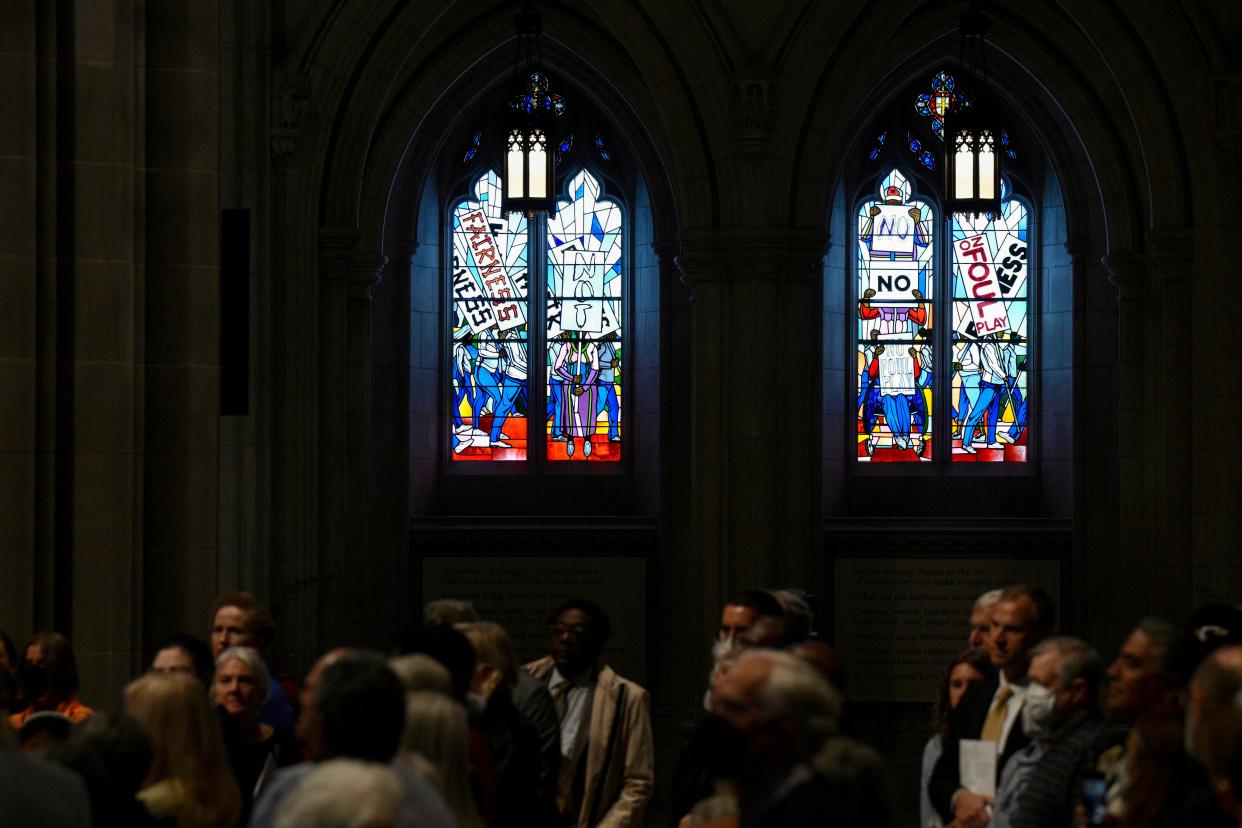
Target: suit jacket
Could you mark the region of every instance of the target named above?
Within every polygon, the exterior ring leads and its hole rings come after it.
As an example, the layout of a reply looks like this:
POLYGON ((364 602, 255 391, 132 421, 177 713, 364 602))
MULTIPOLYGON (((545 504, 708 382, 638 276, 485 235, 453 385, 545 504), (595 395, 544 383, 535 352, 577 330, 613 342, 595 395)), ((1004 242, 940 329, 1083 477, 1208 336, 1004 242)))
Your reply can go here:
MULTIPOLYGON (((586 758, 582 805, 573 825, 579 828, 629 828, 643 825, 643 815, 653 787, 653 743, 648 694, 642 687, 619 676, 606 665, 599 669, 594 686, 587 730, 586 758)), ((524 666, 540 681, 547 682, 554 666, 550 656, 524 666)))
MULTIPOLYGON (((951 801, 954 793, 961 787, 959 771, 959 739, 978 739, 999 685, 998 680, 970 686, 963 695, 957 707, 949 717, 949 735, 944 741, 944 750, 933 770, 928 786, 931 802, 946 824, 953 820, 951 801)), ((997 762, 997 782, 1007 760, 1031 741, 1022 731, 1020 718, 1011 728, 997 762)))

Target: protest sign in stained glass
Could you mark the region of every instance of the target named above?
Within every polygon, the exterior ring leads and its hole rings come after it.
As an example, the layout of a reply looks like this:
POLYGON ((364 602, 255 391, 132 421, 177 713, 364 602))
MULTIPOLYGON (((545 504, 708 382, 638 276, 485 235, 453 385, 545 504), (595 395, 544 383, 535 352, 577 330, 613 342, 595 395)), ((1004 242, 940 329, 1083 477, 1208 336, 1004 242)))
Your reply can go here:
POLYGON ((451 455, 454 461, 514 461, 526 459, 529 412, 528 363, 529 326, 527 217, 518 213, 506 215, 501 211, 501 179, 491 170, 475 181, 473 197, 460 202, 451 211, 451 252, 450 283, 452 330, 451 364, 452 388, 450 433, 451 455))
POLYGON ((857 297, 855 347, 857 457, 860 462, 929 462, 933 455, 933 325, 935 293, 934 261, 936 216, 930 204, 914 197, 912 182, 894 169, 879 182, 878 198, 864 201, 857 215, 857 297))
POLYGON ((1025 463, 1030 432, 1027 421, 1029 333, 1028 329, 1029 217, 1026 205, 1017 199, 1003 200, 1001 214, 993 218, 955 214, 952 218, 953 294, 952 330, 953 368, 950 400, 953 462, 1025 463))
POLYGON ((546 339, 547 417, 547 459, 555 461, 584 460, 603 462, 620 460, 622 444, 621 418, 623 333, 622 326, 623 220, 620 205, 602 196, 601 184, 585 169, 571 178, 567 187, 568 200, 559 200, 547 224, 546 339))

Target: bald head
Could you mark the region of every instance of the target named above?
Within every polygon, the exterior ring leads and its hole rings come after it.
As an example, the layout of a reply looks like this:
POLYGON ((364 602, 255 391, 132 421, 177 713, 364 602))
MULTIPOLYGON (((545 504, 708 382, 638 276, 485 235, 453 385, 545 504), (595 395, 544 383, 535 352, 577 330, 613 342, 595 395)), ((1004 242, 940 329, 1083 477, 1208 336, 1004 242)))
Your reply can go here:
POLYGON ((1238 706, 1239 695, 1242 691, 1242 645, 1232 645, 1219 648, 1206 657, 1194 674, 1188 687, 1188 701, 1185 731, 1185 746, 1188 754, 1210 768, 1224 760, 1219 754, 1218 739, 1213 737, 1237 723, 1242 716, 1238 706))

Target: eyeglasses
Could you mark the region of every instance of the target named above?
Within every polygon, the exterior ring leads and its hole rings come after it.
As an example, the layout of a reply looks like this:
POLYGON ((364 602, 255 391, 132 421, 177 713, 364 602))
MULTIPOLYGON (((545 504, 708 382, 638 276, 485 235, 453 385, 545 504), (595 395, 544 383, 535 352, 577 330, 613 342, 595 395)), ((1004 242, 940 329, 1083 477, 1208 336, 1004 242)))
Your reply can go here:
POLYGON ((558 624, 552 624, 548 626, 548 633, 554 638, 558 638, 564 635, 567 635, 576 640, 580 640, 584 638, 588 632, 588 628, 580 625, 571 627, 558 624))

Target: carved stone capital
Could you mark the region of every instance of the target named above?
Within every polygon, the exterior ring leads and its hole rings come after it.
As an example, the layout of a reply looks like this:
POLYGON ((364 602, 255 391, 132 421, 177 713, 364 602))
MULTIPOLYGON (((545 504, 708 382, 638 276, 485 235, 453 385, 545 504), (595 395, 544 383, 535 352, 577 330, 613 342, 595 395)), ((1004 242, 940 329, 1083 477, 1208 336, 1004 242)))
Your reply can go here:
POLYGON ((363 235, 360 229, 343 227, 324 227, 319 230, 320 250, 320 277, 326 281, 345 282, 351 299, 371 300, 371 289, 381 281, 384 269, 389 261, 387 256, 381 253, 361 249, 363 235))
POLYGON ((1189 279, 1189 269, 1194 259, 1194 242, 1190 231, 1181 229, 1171 230, 1167 229, 1163 230, 1153 229, 1147 233, 1147 246, 1151 261, 1160 277, 1166 281, 1189 279))
POLYGON ((730 108, 739 145, 744 153, 760 153, 766 149, 776 125, 777 109, 776 84, 772 74, 761 71, 752 71, 736 74, 732 80, 732 96, 730 108))
POLYGON ((1077 267, 1084 263, 1089 252, 1089 245, 1085 240, 1079 239, 1067 239, 1064 245, 1066 253, 1070 260, 1072 266, 1077 267))
POLYGON ((1148 256, 1141 254, 1119 253, 1111 253, 1101 257, 1101 263, 1109 275, 1109 280, 1118 290, 1118 300, 1122 302, 1141 300, 1145 295, 1148 282, 1148 256))

